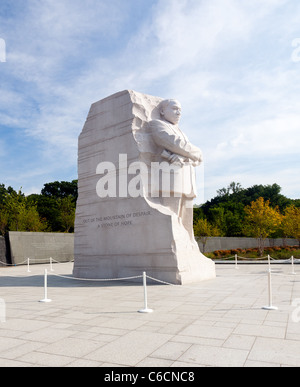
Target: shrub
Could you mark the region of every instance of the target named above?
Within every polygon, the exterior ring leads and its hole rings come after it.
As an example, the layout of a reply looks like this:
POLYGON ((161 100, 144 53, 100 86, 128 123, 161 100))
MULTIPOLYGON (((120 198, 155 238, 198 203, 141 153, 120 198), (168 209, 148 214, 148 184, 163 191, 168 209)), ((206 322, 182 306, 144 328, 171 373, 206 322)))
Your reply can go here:
POLYGON ((218 250, 216 251, 213 252, 213 253, 216 257, 220 257, 221 255, 220 251, 218 250))
POLYGON ((271 253, 274 252, 274 248, 272 247, 267 247, 266 249, 265 247, 265 252, 271 253))

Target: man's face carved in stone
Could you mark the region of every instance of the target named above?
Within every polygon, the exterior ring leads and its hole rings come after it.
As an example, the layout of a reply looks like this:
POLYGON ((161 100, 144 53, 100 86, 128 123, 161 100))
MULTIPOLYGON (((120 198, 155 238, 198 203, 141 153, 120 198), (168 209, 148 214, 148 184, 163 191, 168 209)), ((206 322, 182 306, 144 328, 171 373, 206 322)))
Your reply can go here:
POLYGON ((175 125, 178 124, 181 116, 181 106, 179 102, 175 100, 171 100, 162 110, 161 113, 165 120, 175 125))

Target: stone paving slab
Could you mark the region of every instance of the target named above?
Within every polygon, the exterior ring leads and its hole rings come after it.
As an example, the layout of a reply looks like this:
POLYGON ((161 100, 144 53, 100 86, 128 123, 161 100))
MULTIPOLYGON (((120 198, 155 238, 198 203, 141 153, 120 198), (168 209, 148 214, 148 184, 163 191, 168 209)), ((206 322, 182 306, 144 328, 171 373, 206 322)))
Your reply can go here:
MULTIPOLYGON (((291 275, 291 267, 287 264, 272 266, 273 304, 279 308, 275 311, 262 310, 263 306, 268 305, 268 286, 267 267, 260 265, 241 265, 237 271, 234 266, 217 264, 217 279, 187 286, 173 286, 156 283, 148 285, 148 306, 155 311, 151 314, 142 314, 137 312, 144 307, 142 280, 138 283, 127 281, 104 282, 80 281, 72 279, 72 263, 53 265, 54 272, 46 265, 32 265, 28 274, 26 266, 0 268, 0 296, 5 306, 5 322, 0 322, 0 367, 207 367, 261 367, 300 366, 300 275, 291 275), (53 301, 47 304, 38 302, 44 298, 44 269, 48 269, 48 296, 53 301)), ((3 321, 3 307, 0 316, 3 321)))

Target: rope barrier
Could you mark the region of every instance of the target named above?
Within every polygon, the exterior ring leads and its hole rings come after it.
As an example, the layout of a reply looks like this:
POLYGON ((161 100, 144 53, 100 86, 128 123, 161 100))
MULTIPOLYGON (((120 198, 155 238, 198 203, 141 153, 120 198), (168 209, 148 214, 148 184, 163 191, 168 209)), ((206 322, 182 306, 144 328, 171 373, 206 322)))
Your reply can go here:
POLYGON ((179 285, 173 284, 168 282, 157 279, 147 275, 147 278, 151 279, 151 280, 165 285, 174 286, 181 286, 179 285))
MULTIPOLYGON (((71 280, 87 281, 98 282, 122 281, 137 279, 142 278, 143 278, 143 275, 126 277, 120 278, 110 278, 104 279, 94 278, 79 278, 71 276, 65 276, 57 274, 51 273, 51 275, 71 280)), ((295 263, 299 263, 300 261, 299 259, 294 259, 294 257, 292 257, 286 260, 276 260, 270 256, 269 255, 269 260, 274 260, 279 263, 291 262, 292 264, 295 263)), ((148 278, 156 282, 158 282, 167 285, 177 286, 178 285, 174 284, 164 281, 157 279, 147 275, 148 278)), ((50 257, 50 263, 51 271, 55 271, 52 268, 52 262, 56 262, 62 264, 66 264, 74 262, 75 261, 70 261, 61 263, 61 262, 55 260, 50 257)), ((27 266, 28 268, 27 272, 31 272, 29 269, 29 263, 32 259, 27 258, 29 259, 27 259, 21 263, 20 263, 16 265, 21 265, 27 262, 27 266)), ((259 275, 257 274, 242 274, 248 276, 255 275, 259 275)), ((14 264, 7 264, 7 266, 17 266, 14 264)), ((294 268, 292 274, 295 275, 300 275, 296 273, 295 274, 294 268)), ((268 258, 268 257, 264 257, 260 258, 263 259, 268 258)), ((289 275, 287 274, 281 274, 284 275, 289 275)), ((238 256, 237 256, 239 258, 243 258, 238 256)), ((2 263, 1 260, 0 263, 2 263)), ((233 258, 235 257, 230 257, 233 258)))
MULTIPOLYGON (((52 263, 62 264, 66 264, 74 262, 74 260, 62 262, 56 260, 51 257, 49 258, 42 259, 38 258, 27 258, 23 261, 19 263, 10 264, 6 262, 0 261, 0 265, 1 264, 5 266, 20 266, 26 264, 29 269, 29 263, 33 262, 39 264, 43 264, 40 262, 45 262, 50 264, 51 266, 51 271, 53 271, 52 263)), ((219 260, 215 260, 216 262, 220 262, 224 261, 228 260, 232 260, 235 258, 236 262, 238 260, 253 262, 263 260, 267 260, 269 256, 259 257, 248 258, 246 257, 242 257, 238 255, 234 255, 236 256, 225 257, 220 259, 220 261, 219 260)), ((286 259, 277 259, 270 256, 270 260, 279 263, 291 262, 292 259, 294 259, 294 263, 298 264, 299 262, 300 264, 300 259, 298 259, 293 257, 286 259)))
MULTIPOLYGON (((262 309, 270 311, 273 311, 278 310, 278 307, 273 305, 273 299, 272 280, 272 274, 284 276, 288 276, 287 274, 275 273, 270 269, 268 271, 268 301, 269 301, 267 306, 263 306, 262 309)), ((155 281, 164 284, 174 286, 178 286, 165 281, 159 280, 149 276, 146 277, 150 279, 153 281, 155 281)), ((185 288, 183 289, 187 289, 187 288, 191 289, 195 289, 199 290, 200 288, 183 287, 185 288)), ((247 276, 252 275, 254 274, 250 274, 247 276)))
MULTIPOLYGON (((184 286, 178 284, 174 284, 161 280, 157 279, 147 275, 147 279, 148 278, 153 281, 166 285, 172 286, 173 287, 177 287, 183 289, 202 290, 208 291, 208 288, 201 287, 189 286, 184 285, 184 286)), ((264 274, 258 273, 254 273, 252 274, 239 274, 239 277, 251 277, 255 276, 260 278, 264 276, 264 274)), ((212 290, 220 290, 218 289, 209 289, 212 290)), ((235 278, 237 277, 235 276, 234 276, 235 278)))
POLYGON ((262 257, 249 258, 238 256, 237 257, 242 260, 246 260, 253 259, 253 260, 255 259, 257 261, 261 260, 265 260, 269 257, 268 256, 262 257))
MULTIPOLYGON (((101 282, 122 281, 143 278, 144 298, 144 308, 139 310, 138 312, 141 313, 152 313, 153 311, 154 310, 148 308, 147 289, 147 285, 146 280, 147 276, 145 271, 143 274, 144 275, 119 278, 105 279, 88 279, 84 278, 68 277, 63 275, 55 274, 50 274, 53 276, 66 279, 73 280, 88 281, 97 282, 101 282)), ((40 300, 41 303, 48 303, 52 302, 52 300, 48 298, 47 289, 47 280, 48 274, 47 270, 45 270, 44 277, 44 299, 40 300)))
POLYGON ((221 259, 223 260, 229 260, 235 258, 235 256, 230 256, 232 257, 225 257, 221 259))
POLYGON ((16 266, 25 265, 23 264, 27 263, 28 259, 24 260, 23 262, 16 264, 9 264, 6 262, 4 262, 0 261, 0 263, 4 265, 5 266, 16 266))
MULTIPOLYGON (((220 257, 220 261, 229 260, 235 258, 236 256, 239 260, 243 260, 247 261, 252 262, 263 260, 267 260, 268 258, 268 256, 260 257, 242 257, 238 255, 234 256, 221 258, 220 257)), ((274 258, 270 256, 270 259, 279 263, 283 263, 286 262, 291 261, 292 257, 286 259, 282 259, 274 258)), ((294 258, 295 263, 299 263, 300 261, 300 259, 294 258)), ((215 259, 216 263, 217 261, 218 263, 219 259, 215 259)))
MULTIPOLYGON (((278 264, 280 264, 291 263, 292 267, 292 275, 297 275, 297 273, 295 271, 295 263, 298 263, 300 260, 294 258, 294 256, 293 256, 290 258, 283 260, 276 259, 272 257, 269 255, 264 257, 256 258, 255 261, 249 261, 249 258, 247 258, 241 257, 236 254, 235 257, 235 269, 237 270, 239 269, 238 264, 238 259, 252 263, 256 261, 263 260, 267 259, 269 270, 271 270, 271 261, 275 262, 278 264)), ((231 259, 234 257, 230 257, 227 259, 231 259)))
POLYGON ((50 264, 50 271, 52 272, 54 271, 53 266, 53 262, 55 263, 62 264, 66 264, 74 262, 74 260, 70 261, 60 262, 51 257, 49 258, 43 259, 37 258, 39 259, 32 258, 28 258, 21 262, 16 264, 9 264, 5 262, 0 261, 0 264, 10 267, 15 266, 13 267, 20 266, 27 264, 27 272, 29 273, 31 272, 30 267, 30 262, 34 261, 34 263, 40 264, 44 264, 41 262, 46 262, 50 264))
POLYGON ((138 276, 127 277, 121 278, 101 279, 94 279, 84 278, 70 277, 52 273, 51 275, 54 276, 71 280, 85 281, 98 282, 104 282, 119 281, 123 281, 135 279, 142 278, 144 277, 142 275, 138 276))
MULTIPOLYGON (((105 279, 93 278, 81 278, 52 273, 50 275, 61 278, 69 280, 99 282, 125 281, 143 278, 144 300, 144 307, 137 312, 142 313, 151 313, 154 311, 148 308, 147 281, 147 278, 155 282, 166 285, 174 287, 174 286, 179 287, 182 289, 203 290, 203 291, 212 290, 216 291, 220 289, 213 289, 205 287, 183 286, 158 279, 148 275, 144 271, 142 275, 133 276, 118 278, 109 278, 105 279)), ((287 277, 291 276, 295 278, 295 276, 299 276, 300 274, 295 273, 294 268, 294 264, 295 260, 293 256, 289 259, 283 262, 291 261, 293 266, 293 271, 291 274, 281 273, 277 273, 272 270, 271 265, 271 256, 268 256, 269 269, 268 270, 268 288, 269 302, 268 306, 265 306, 261 309, 270 310, 277 310, 278 308, 273 306, 272 281, 272 275, 287 277)), ((52 301, 48 297, 47 286, 48 288, 48 273, 47 268, 44 273, 44 298, 40 302, 45 303, 49 303, 52 301)), ((266 274, 256 273, 252 273, 248 274, 239 274, 239 278, 241 276, 254 277, 262 278, 266 274)), ((28 272, 30 272, 29 267, 29 263, 30 259, 29 258, 23 263, 28 262, 28 272)), ((52 258, 50 258, 51 271, 52 269, 52 258)), ((237 262, 238 255, 235 256, 237 262)), ((31 278, 28 275, 27 278, 31 278)))

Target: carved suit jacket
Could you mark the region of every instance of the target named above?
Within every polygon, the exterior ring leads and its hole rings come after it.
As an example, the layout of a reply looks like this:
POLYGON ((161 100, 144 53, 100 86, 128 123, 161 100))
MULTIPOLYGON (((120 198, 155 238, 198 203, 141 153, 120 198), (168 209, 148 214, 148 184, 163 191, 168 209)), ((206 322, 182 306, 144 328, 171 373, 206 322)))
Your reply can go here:
POLYGON ((157 148, 156 160, 163 161, 162 155, 164 151, 181 156, 184 161, 184 165, 180 168, 180 172, 176 178, 181 180, 177 187, 181 186, 181 192, 176 193, 193 198, 196 197, 196 187, 194 166, 201 164, 196 160, 200 150, 196 146, 192 145, 185 134, 180 130, 178 126, 161 120, 154 120, 149 123, 149 127, 152 138, 157 148))

